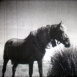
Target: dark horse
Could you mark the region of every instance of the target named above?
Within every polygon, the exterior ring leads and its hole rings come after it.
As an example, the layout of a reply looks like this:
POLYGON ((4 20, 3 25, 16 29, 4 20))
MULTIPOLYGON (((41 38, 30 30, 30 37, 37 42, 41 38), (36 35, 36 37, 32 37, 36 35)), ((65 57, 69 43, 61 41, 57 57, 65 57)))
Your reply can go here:
POLYGON ((42 77, 42 59, 45 54, 46 51, 45 50, 46 47, 49 42, 51 42, 53 47, 57 45, 56 44, 55 40, 59 41, 59 42, 64 44, 66 48, 67 47, 71 46, 70 45, 70 42, 68 37, 66 33, 64 31, 64 26, 63 28, 62 23, 58 23, 60 24, 48 25, 46 27, 42 27, 40 28, 36 31, 30 32, 29 36, 27 38, 23 39, 11 39, 6 42, 4 50, 4 57, 3 55, 4 60, 2 72, 2 77, 4 77, 4 74, 6 70, 6 66, 8 61, 11 60, 13 65, 12 70, 12 77, 16 76, 15 75, 15 71, 18 64, 29 64, 29 77, 32 77, 33 69, 33 62, 36 61, 38 62, 38 65, 40 77, 42 77))

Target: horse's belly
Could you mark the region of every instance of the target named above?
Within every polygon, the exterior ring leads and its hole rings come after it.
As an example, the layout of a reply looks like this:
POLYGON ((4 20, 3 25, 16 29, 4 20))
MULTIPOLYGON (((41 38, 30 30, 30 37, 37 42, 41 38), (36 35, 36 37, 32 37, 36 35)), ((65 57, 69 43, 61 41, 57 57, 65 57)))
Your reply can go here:
POLYGON ((19 59, 15 59, 17 58, 13 59, 11 58, 9 59, 13 62, 11 63, 23 64, 29 64, 32 60, 30 58, 22 59, 23 58, 19 59))
POLYGON ((18 64, 29 64, 29 61, 25 60, 26 61, 20 60, 22 61, 18 61, 18 64))

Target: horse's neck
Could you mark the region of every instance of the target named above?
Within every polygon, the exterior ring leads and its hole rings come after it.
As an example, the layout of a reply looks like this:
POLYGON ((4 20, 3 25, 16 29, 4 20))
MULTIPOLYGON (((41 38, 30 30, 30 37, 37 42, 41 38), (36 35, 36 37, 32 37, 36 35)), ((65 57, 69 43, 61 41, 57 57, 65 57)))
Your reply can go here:
POLYGON ((50 41, 50 36, 48 28, 47 31, 45 28, 44 30, 40 30, 37 34, 36 36, 37 38, 38 43, 41 48, 45 48, 46 46, 50 41))

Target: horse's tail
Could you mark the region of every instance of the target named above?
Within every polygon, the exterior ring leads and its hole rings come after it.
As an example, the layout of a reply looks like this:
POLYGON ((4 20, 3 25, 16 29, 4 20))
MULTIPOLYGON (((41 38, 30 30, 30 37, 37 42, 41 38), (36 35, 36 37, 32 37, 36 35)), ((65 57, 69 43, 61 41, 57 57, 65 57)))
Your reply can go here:
POLYGON ((12 41, 7 41, 5 44, 4 48, 4 52, 3 59, 8 59, 9 57, 9 52, 10 54, 9 50, 12 43, 12 41))
POLYGON ((4 48, 4 50, 3 59, 7 59, 8 57, 8 46, 6 41, 4 48))

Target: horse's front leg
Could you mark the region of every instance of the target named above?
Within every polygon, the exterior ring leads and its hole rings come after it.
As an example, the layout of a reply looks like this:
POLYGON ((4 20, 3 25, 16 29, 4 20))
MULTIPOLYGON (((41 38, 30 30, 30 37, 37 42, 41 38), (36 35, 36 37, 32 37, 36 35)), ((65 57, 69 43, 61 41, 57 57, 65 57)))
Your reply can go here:
POLYGON ((29 65, 29 77, 32 77, 33 71, 33 62, 30 62, 29 65))
POLYGON ((42 60, 40 60, 39 62, 38 60, 38 65, 40 77, 42 77, 42 71, 43 73, 42 68, 42 60))

